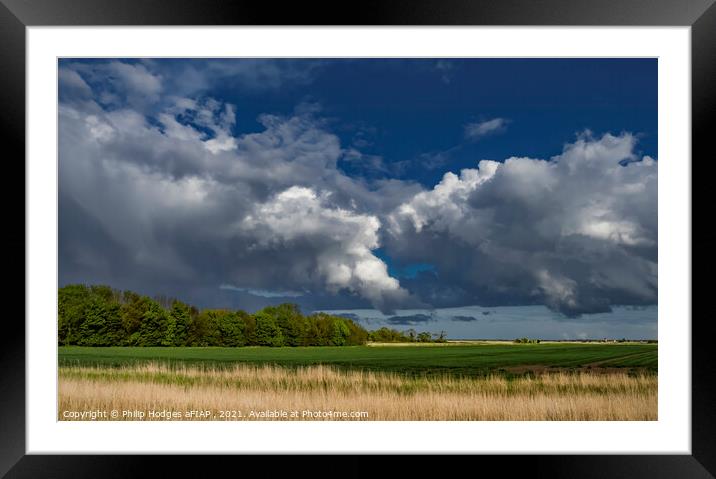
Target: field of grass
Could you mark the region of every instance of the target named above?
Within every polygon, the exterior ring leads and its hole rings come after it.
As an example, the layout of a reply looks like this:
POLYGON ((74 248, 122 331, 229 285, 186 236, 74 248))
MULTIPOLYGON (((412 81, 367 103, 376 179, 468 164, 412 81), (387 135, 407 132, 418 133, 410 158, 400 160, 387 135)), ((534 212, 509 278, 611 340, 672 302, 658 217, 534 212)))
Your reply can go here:
POLYGON ((237 364, 272 365, 292 367, 316 365, 329 365, 342 369, 400 373, 406 375, 439 375, 472 376, 547 368, 574 369, 626 368, 650 372, 657 372, 657 344, 587 344, 565 343, 530 344, 491 344, 399 347, 376 347, 372 346, 272 348, 261 347, 225 348, 197 348, 111 347, 105 348, 59 347, 59 366, 103 366, 115 367, 150 362, 178 365, 210 365, 217 368, 233 366, 237 364))
POLYGON ((237 364, 221 368, 202 366, 172 366, 165 363, 144 363, 115 368, 70 366, 60 368, 58 420, 80 419, 66 412, 104 411, 105 416, 98 419, 137 420, 165 420, 167 412, 178 415, 171 420, 313 420, 317 419, 372 420, 655 420, 657 416, 657 377, 652 374, 629 375, 622 372, 604 375, 583 372, 573 373, 556 373, 508 379, 503 376, 469 377, 440 376, 419 378, 384 372, 348 371, 321 365, 290 369, 278 366, 237 364), (188 416, 190 411, 205 411, 203 416, 188 416), (119 411, 117 418, 106 416, 106 411, 119 411))
POLYGON ((119 417, 98 417, 102 419, 136 420, 165 419, 149 415, 153 411, 168 411, 182 415, 190 411, 211 411, 208 415, 172 418, 214 420, 317 419, 303 416, 304 411, 358 413, 355 417, 323 417, 319 419, 376 420, 655 420, 657 416, 657 345, 632 343, 602 344, 557 343, 529 344, 479 343, 419 346, 372 345, 351 347, 321 347, 277 348, 259 347, 225 348, 59 347, 59 420, 85 419, 66 412, 121 410, 119 417), (260 411, 300 411, 300 417, 265 417, 260 411))

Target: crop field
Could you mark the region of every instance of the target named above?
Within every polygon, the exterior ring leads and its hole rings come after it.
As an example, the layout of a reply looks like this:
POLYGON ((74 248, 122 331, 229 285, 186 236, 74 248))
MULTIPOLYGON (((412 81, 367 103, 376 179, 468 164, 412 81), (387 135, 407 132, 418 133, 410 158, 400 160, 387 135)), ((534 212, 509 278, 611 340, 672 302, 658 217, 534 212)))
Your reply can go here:
POLYGON ((224 348, 107 348, 63 347, 59 348, 59 420, 167 420, 170 415, 172 420, 467 420, 657 420, 657 346, 653 344, 593 344, 559 343, 539 344, 457 343, 444 345, 396 347, 385 345, 338 347, 271 348, 265 347, 224 348), (99 417, 82 416, 82 411, 99 412, 99 417), (106 411, 119 411, 117 417, 106 416, 106 411))
POLYGON ((591 343, 499 344, 494 343, 467 345, 458 343, 441 346, 415 346, 405 347, 387 346, 298 347, 292 348, 244 347, 240 348, 184 347, 109 347, 103 348, 59 347, 59 366, 92 366, 115 367, 150 362, 174 365, 202 365, 216 368, 231 367, 237 364, 270 365, 289 367, 320 365, 329 365, 339 369, 387 372, 416 376, 432 375, 481 376, 492 374, 520 374, 531 371, 556 370, 584 370, 605 371, 617 369, 655 373, 657 369, 657 344, 624 343, 610 344, 591 343))

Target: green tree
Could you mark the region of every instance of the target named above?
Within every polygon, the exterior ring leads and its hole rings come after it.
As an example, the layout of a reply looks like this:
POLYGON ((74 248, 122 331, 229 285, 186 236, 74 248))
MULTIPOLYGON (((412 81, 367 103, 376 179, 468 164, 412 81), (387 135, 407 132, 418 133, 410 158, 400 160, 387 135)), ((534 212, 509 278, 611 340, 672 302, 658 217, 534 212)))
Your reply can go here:
POLYGON ((283 336, 281 330, 273 316, 259 310, 254 316, 256 323, 255 335, 257 344, 263 346, 282 346, 284 342, 283 336))
POLYGON ((188 336, 191 325, 192 318, 191 313, 191 308, 187 305, 179 301, 173 301, 170 313, 170 324, 173 323, 173 332, 168 331, 164 341, 167 343, 172 343, 166 345, 179 346, 183 346, 187 344, 188 336))
POLYGON ((177 329, 177 322, 175 317, 168 313, 166 317, 165 326, 165 330, 160 345, 168 347, 175 346, 177 341, 176 337, 177 329))
POLYGON ((357 324, 353 321, 349 319, 343 319, 344 323, 347 327, 349 331, 345 344, 348 345, 361 345, 365 344, 368 338, 368 332, 362 327, 357 324))
POLYGON ((119 311, 119 304, 107 301, 106 298, 100 295, 92 295, 85 307, 83 320, 79 328, 79 334, 77 340, 77 345, 90 346, 109 346, 117 344, 122 340, 123 332, 119 311))
POLYGON ((418 342, 423 342, 423 343, 432 341, 432 335, 428 332, 420 332, 417 337, 418 342))
POLYGON ((90 291, 91 295, 98 298, 105 303, 109 304, 112 303, 118 303, 122 294, 106 285, 94 285, 90 287, 90 291))
POLYGON ((223 311, 223 314, 217 315, 217 323, 219 335, 221 339, 221 346, 232 347, 244 346, 246 344, 246 340, 244 334, 245 325, 242 319, 237 313, 229 311, 223 311))
POLYGON ((325 313, 316 313, 313 317, 315 322, 314 337, 314 344, 312 345, 323 346, 332 345, 336 331, 335 330, 333 317, 325 313))
POLYGON ((219 325, 221 318, 226 312, 223 310, 217 310, 207 309, 201 311, 192 323, 192 327, 189 334, 191 346, 222 346, 222 340, 219 325))
POLYGON ((314 315, 305 318, 306 323, 301 346, 315 346, 319 345, 319 339, 320 333, 318 328, 317 317, 314 315))
POLYGON ((58 290, 58 343, 62 345, 71 345, 78 344, 80 326, 84 320, 85 316, 85 311, 90 299, 90 292, 87 286, 79 284, 68 285, 58 290))
POLYGON ((145 312, 142 319, 141 325, 137 333, 135 344, 142 346, 158 346, 165 345, 165 339, 167 336, 167 331, 169 324, 169 314, 156 302, 149 299, 149 307, 145 312))
POLYGON ((247 345, 278 346, 332 345, 336 346, 365 344, 367 340, 390 342, 409 341, 412 337, 395 330, 384 328, 370 333, 350 319, 323 313, 303 317, 297 304, 285 304, 267 307, 253 315, 241 310, 235 311, 215 309, 198 310, 192 306, 166 296, 159 296, 154 300, 131 291, 120 292, 108 286, 75 284, 58 288, 58 345, 106 346, 115 345, 157 346, 222 346, 235 347, 247 345))
POLYGON ((254 317, 248 313, 242 310, 235 311, 237 318, 241 320, 244 326, 243 332, 245 339, 245 344, 251 346, 255 346, 259 344, 256 338, 256 321, 254 317))
POLYGON ((301 313, 298 305, 287 303, 276 306, 269 306, 264 308, 260 312, 271 316, 275 319, 276 323, 281 330, 284 345, 291 346, 297 346, 302 344, 302 340, 305 334, 306 325, 305 320, 301 313))
MULTIPOLYGON (((377 330, 370 332, 368 338, 370 341, 379 342, 409 342, 410 338, 399 331, 385 327, 382 327, 377 330)), ((418 335, 418 340, 420 340, 420 335, 418 335)))
POLYGON ((125 291, 122 296, 122 304, 120 308, 120 314, 123 327, 127 339, 126 342, 130 345, 139 345, 140 339, 139 329, 141 328, 144 317, 151 307, 152 301, 148 297, 139 295, 130 291, 125 291))
POLYGON ((342 346, 346 343, 347 339, 350 334, 350 331, 348 327, 345 323, 342 318, 332 317, 332 333, 330 339, 330 344, 336 346, 342 346))

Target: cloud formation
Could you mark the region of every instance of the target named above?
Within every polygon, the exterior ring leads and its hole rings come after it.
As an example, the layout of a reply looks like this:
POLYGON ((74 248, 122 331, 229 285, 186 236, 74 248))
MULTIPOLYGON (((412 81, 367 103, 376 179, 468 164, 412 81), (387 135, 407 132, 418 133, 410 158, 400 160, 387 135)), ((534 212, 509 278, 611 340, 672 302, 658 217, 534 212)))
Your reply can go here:
MULTIPOLYGON (((395 309, 510 304, 542 304, 570 316, 609 310, 613 304, 655 304, 657 285, 657 161, 635 154, 636 137, 626 133, 595 138, 586 132, 552 159, 509 158, 503 162, 485 160, 456 174, 448 171, 437 185, 428 189, 414 182, 396 179, 395 164, 360 150, 360 141, 344 147, 314 106, 302 106, 289 116, 265 114, 258 117, 258 132, 236 132, 239 107, 204 94, 216 78, 228 78, 248 89, 277 88, 310 81, 321 63, 298 69, 295 64, 270 61, 187 63, 113 60, 87 63, 62 62, 59 71, 59 232, 60 282, 101 282, 151 293, 157 290, 188 299, 215 297, 211 294, 234 294, 243 300, 295 298, 302 301, 320 300, 325 305, 377 308, 390 315, 395 309), (380 247, 394 263, 395 271, 409 269, 414 273, 392 278, 385 261, 376 254, 380 247), (381 174, 349 176, 345 166, 381 174)), ((504 129, 504 118, 466 126, 466 134, 472 141, 504 129)), ((423 319, 399 317, 388 323, 415 324, 423 319)), ((442 160, 434 162, 435 168, 445 167, 442 160)))
POLYGON ((509 158, 503 162, 482 160, 477 167, 462 170, 459 175, 448 172, 432 190, 419 193, 390 213, 387 252, 404 262, 421 261, 435 264, 438 275, 424 278, 422 297, 449 297, 445 289, 452 289, 457 302, 479 304, 512 301, 523 304, 542 303, 567 315, 605 311, 615 304, 647 304, 657 302, 657 162, 649 157, 639 158, 634 151, 636 140, 631 134, 609 135, 595 138, 586 132, 549 161, 527 158, 509 158), (431 280, 433 291, 426 291, 431 280))
POLYGON ((295 291, 276 291, 264 290, 248 288, 241 288, 231 285, 226 284, 222 284, 219 288, 223 290, 242 292, 245 292, 255 296, 259 296, 265 298, 295 298, 303 296, 306 293, 295 291))
POLYGON ((490 135, 505 131, 507 123, 507 120, 503 118, 494 118, 486 121, 470 123, 466 124, 464 128, 465 138, 475 141, 484 137, 490 135))
POLYGON ((442 82, 447 85, 451 83, 454 73, 455 68, 455 64, 451 61, 444 59, 440 59, 435 64, 435 70, 440 73, 440 77, 442 82))
POLYGON ((389 317, 385 320, 388 324, 395 325, 415 325, 424 324, 435 320, 434 316, 430 314, 426 314, 418 313, 419 314, 403 315, 397 315, 389 317))
POLYGON ((367 183, 344 176, 335 165, 346 154, 336 136, 326 131, 311 112, 285 117, 266 115, 259 118, 263 132, 234 135, 236 107, 209 97, 159 97, 162 87, 144 66, 114 62, 101 66, 116 73, 117 82, 92 89, 82 77, 95 75, 96 71, 61 69, 60 140, 60 222, 62 281, 104 281, 167 287, 176 289, 198 284, 230 285, 237 290, 265 297, 267 292, 321 292, 353 294, 385 312, 411 298, 397 280, 388 276, 386 264, 370 252, 379 247, 380 212, 389 210, 418 190, 415 184, 386 180, 367 183), (111 102, 101 103, 109 87, 115 95, 111 102))
POLYGON ((292 251, 301 251, 305 257, 294 259, 284 272, 288 277, 283 280, 295 283, 314 283, 314 289, 322 287, 335 294, 341 290, 354 292, 367 299, 378 309, 389 310, 403 303, 408 297, 408 292, 401 288, 398 280, 389 276, 386 264, 371 252, 379 247, 378 234, 380 223, 377 217, 331 206, 331 192, 322 192, 321 197, 311 188, 294 186, 282 192, 256 208, 237 225, 236 234, 246 236, 249 250, 253 252, 292 251))

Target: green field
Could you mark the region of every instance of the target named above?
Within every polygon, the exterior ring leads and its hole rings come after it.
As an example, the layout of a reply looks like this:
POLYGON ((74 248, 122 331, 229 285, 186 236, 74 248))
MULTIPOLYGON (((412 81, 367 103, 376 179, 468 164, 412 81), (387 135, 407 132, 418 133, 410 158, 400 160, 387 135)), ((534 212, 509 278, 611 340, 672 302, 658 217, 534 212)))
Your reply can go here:
POLYGON ((311 347, 280 348, 258 347, 225 348, 203 347, 59 347, 59 366, 120 366, 145 362, 160 362, 174 364, 209 365, 213 367, 238 363, 281 365, 288 367, 327 364, 341 368, 414 374, 435 374, 445 373, 470 376, 499 372, 519 371, 522 367, 556 368, 587 368, 595 370, 610 368, 638 369, 644 371, 657 372, 657 344, 599 344, 553 343, 514 345, 516 344, 488 344, 396 347, 391 346, 311 347))

